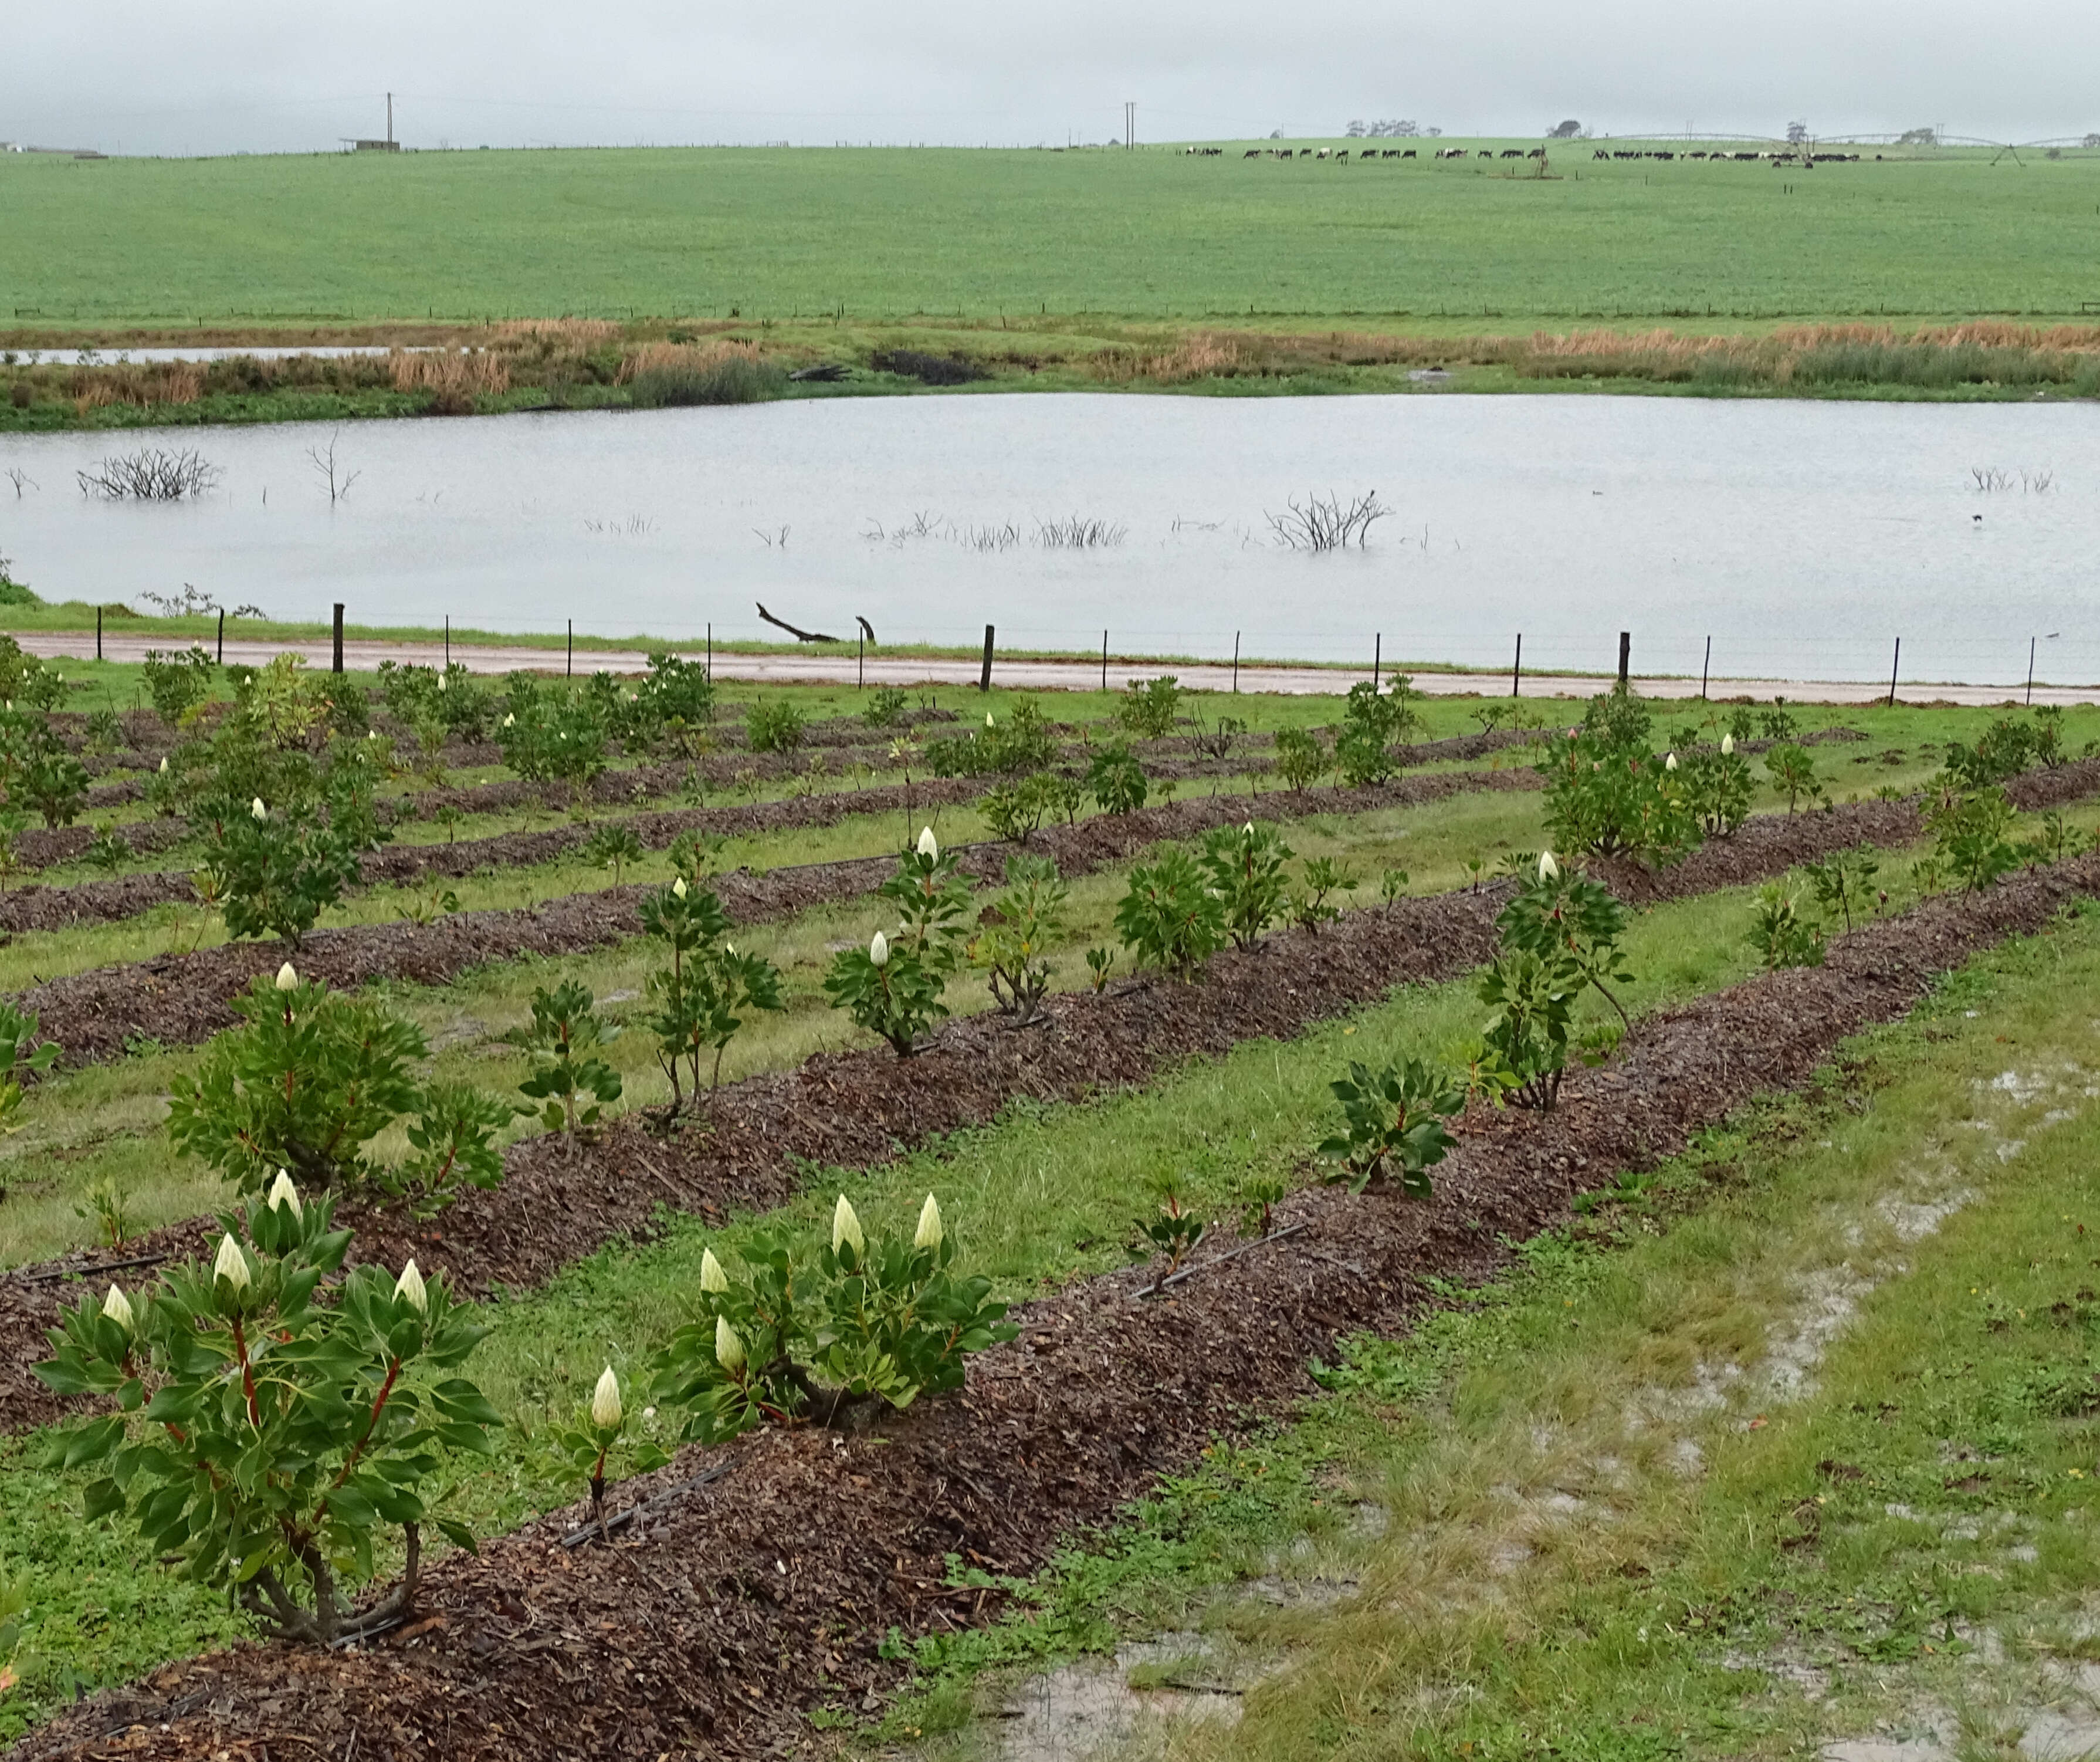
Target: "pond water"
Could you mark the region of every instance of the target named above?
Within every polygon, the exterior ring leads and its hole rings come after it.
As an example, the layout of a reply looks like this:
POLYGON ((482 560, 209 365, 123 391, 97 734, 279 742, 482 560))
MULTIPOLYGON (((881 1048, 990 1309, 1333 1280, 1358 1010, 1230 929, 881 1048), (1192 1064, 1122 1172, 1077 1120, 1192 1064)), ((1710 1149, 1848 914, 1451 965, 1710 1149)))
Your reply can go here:
POLYGON ((2073 404, 1959 405, 1432 394, 1308 399, 1021 395, 807 400, 735 408, 0 437, 0 552, 46 597, 130 600, 192 585, 229 607, 251 602, 278 618, 323 618, 341 600, 351 621, 591 631, 761 635, 756 602, 801 626, 849 635, 863 615, 882 639, 975 643, 995 623, 1001 646, 1131 651, 1269 656, 1411 659, 1504 664, 1522 631, 1526 669, 1613 666, 1619 629, 1632 631, 1638 669, 1698 673, 1710 636, 1715 675, 1886 678, 1899 636, 1905 680, 2020 681, 2036 637, 2042 678, 2084 683, 2100 677, 2100 410, 2073 404), (148 506, 86 498, 74 474, 107 454, 153 444, 199 449, 223 474, 201 501, 148 506), (1363 549, 1313 556, 1276 542, 1267 516, 1311 496, 1374 492, 1393 509, 1363 549), (1043 527, 1073 516, 1108 523, 1113 542, 1079 550, 1043 544, 1043 527), (333 505, 310 453, 333 439, 350 492, 333 505))

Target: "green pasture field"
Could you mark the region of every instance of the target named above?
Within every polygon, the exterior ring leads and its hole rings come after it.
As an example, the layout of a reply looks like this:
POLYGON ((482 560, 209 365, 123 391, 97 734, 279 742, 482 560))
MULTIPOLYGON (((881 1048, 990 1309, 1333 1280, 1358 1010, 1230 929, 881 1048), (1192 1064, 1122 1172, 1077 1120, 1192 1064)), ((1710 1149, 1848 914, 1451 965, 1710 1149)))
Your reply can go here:
MULTIPOLYGON (((2089 266, 2100 232, 2100 152, 1996 162, 1989 152, 1939 151, 1805 170, 1757 162, 1595 161, 1592 142, 1556 146, 1543 179, 1530 160, 1435 161, 1436 141, 1415 141, 1416 161, 1247 161, 1248 142, 1202 158, 1167 146, 1138 150, 768 149, 536 150, 90 161, 19 154, 0 164, 0 324, 20 327, 262 325, 580 314, 858 321, 949 315, 1028 330, 1088 313, 1164 320, 1367 318, 1435 328, 1514 318, 1545 322, 2010 315, 2076 317, 2100 298, 2089 266)), ((1473 151, 1537 144, 1476 141, 1473 151)))

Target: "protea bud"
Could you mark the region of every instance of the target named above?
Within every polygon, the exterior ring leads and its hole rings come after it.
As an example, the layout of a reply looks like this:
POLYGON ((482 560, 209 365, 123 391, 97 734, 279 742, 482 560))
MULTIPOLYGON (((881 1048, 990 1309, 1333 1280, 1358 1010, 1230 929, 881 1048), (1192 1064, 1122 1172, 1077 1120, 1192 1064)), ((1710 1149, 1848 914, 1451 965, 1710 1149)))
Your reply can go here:
POLYGON ((1735 742, 1732 733, 1724 733, 1720 745, 1720 753, 1723 757, 1732 756, 1735 750, 1735 742))
POLYGON ((929 825, 923 827, 915 847, 920 856, 929 859, 938 859, 938 841, 929 825))
POLYGON ((267 818, 267 810, 262 799, 258 796, 253 799, 250 810, 251 818, 259 823, 266 821, 267 818))
POLYGON ((245 1256, 234 1237, 230 1233, 223 1236, 214 1265, 214 1280, 223 1278, 228 1282, 236 1293, 246 1290, 251 1283, 251 1276, 245 1256))
POLYGON ((607 1365, 597 1381, 589 1407, 589 1416, 593 1425, 602 1430, 613 1430, 621 1424, 623 1410, 618 1380, 611 1367, 607 1365))
POLYGON ((715 1349, 718 1363, 724 1371, 733 1375, 743 1367, 746 1360, 746 1353, 743 1343, 726 1316, 717 1316, 715 1349))
POLYGON ((1679 762, 1674 752, 1665 755, 1665 771, 1674 772, 1679 769, 1679 762))
POLYGON ((994 728, 994 719, 992 713, 987 710, 985 719, 985 725, 987 730, 994 728))
POLYGON ((675 879, 672 889, 673 895, 682 900, 686 898, 688 890, 684 879, 682 875, 675 879))
POLYGON ((167 774, 170 769, 170 761, 165 755, 161 761, 158 767, 160 774, 164 775, 167 774))
POLYGON ((280 1168, 267 1196, 267 1207, 274 1212, 288 1204, 295 1220, 302 1220, 302 1205, 299 1195, 286 1169, 280 1168))
POLYGON ((865 1252, 864 1234, 856 1213, 847 1198, 841 1193, 835 1208, 832 1233, 832 1247, 835 1252, 845 1243, 850 1243, 857 1255, 865 1252))
POLYGON ((438 691, 446 691, 448 685, 448 678, 446 674, 441 672, 438 675, 436 682, 436 687, 438 691))
POLYGON ((1538 862, 1538 879, 1542 882, 1553 881, 1559 878, 1560 872, 1559 868, 1550 850, 1542 854, 1538 862))
POLYGON ((889 958, 889 950, 888 942, 883 933, 879 930, 872 936, 869 949, 869 956, 871 965, 878 969, 886 967, 889 958))
POLYGON ((296 989, 299 983, 298 977, 292 963, 286 960, 280 966, 276 977, 275 987, 280 992, 289 992, 296 989))
POLYGON ((941 1246, 944 1234, 942 1221, 935 1196, 929 1192, 922 1207, 914 1240, 915 1248, 920 1249, 937 1249, 941 1246))
POLYGON ((503 719, 501 726, 505 728, 510 728, 514 725, 515 718, 514 713, 507 713, 503 719))
POLYGON ((130 1305, 119 1287, 113 1283, 110 1286, 101 1309, 101 1314, 113 1322, 128 1335, 135 1331, 135 1316, 130 1305))
POLYGON ((1243 836, 1251 839, 1254 835, 1255 828, 1251 819, 1243 825, 1243 836))
POLYGON ((724 1270, 712 1249, 704 1249, 699 1270, 699 1283, 702 1292, 714 1294, 726 1293, 730 1287, 724 1270))
POLYGON ((395 1292, 396 1298, 405 1301, 419 1314, 428 1314, 428 1302, 426 1285, 414 1260, 411 1258, 406 1264, 397 1282, 395 1292))

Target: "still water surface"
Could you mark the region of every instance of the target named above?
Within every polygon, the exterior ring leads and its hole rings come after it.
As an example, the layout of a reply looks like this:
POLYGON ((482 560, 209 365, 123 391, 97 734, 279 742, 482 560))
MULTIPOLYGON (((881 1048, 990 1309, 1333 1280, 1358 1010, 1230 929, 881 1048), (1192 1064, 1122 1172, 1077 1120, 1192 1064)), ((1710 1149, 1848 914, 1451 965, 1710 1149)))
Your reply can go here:
POLYGON ((130 599, 192 584, 228 606, 253 602, 280 618, 323 618, 341 600, 354 623, 433 623, 686 636, 761 634, 755 602, 801 625, 847 634, 862 614, 885 641, 976 642, 990 621, 1003 646, 1070 647, 1194 652, 1317 658, 1394 657, 1505 663, 1520 630, 1527 667, 1612 665, 1620 629, 1634 632, 1638 667, 1698 673, 1709 635, 1716 674, 1884 678, 1899 635, 1905 679, 2021 680, 2036 636, 2045 679, 2100 679, 2100 410, 2071 404, 1972 405, 1448 395, 1308 399, 1000 395, 801 401, 737 408, 43 436, 0 436, 0 552, 47 598, 130 599), (73 473, 108 453, 152 444, 199 448, 224 474, 213 493, 189 506, 114 505, 82 497, 73 473), (1364 550, 1312 557, 1276 544, 1265 516, 1307 495, 1375 490, 1394 510, 1364 550), (1038 526, 1074 514, 1114 523, 1122 541, 1081 552, 1044 546, 1038 526), (334 506, 307 453, 332 435, 353 487, 334 506), (1977 471, 2004 473, 2005 488, 1979 489, 1977 471))

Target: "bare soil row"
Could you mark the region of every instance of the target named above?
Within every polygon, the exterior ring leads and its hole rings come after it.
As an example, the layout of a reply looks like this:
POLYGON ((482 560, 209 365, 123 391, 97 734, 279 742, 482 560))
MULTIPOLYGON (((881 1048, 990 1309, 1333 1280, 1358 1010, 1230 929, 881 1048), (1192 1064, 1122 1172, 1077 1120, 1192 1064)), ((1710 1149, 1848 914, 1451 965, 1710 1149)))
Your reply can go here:
POLYGON ((852 1712, 898 1683, 907 1667, 880 1655, 885 1635, 949 1633, 997 1613, 999 1597, 949 1584, 951 1557, 994 1574, 1030 1574, 1079 1527, 1105 1522, 1162 1474, 1184 1468, 1212 1438, 1295 1412, 1314 1392, 1307 1370, 1351 1331, 1400 1331, 1440 1300, 1432 1281, 1478 1282, 1507 1263, 1512 1244, 1567 1219, 1573 1197, 1668 1155, 1758 1095, 1799 1088, 1858 1031, 1902 1017, 1942 974, 2011 934, 2041 930, 2063 905, 2100 887, 2100 858, 2089 856, 2019 877, 1970 902, 1943 899, 1834 940, 1825 966, 1762 976, 1639 1024, 1608 1066, 1573 1073, 1552 1115, 1470 1113, 1428 1202, 1319 1188, 1294 1195, 1281 1217, 1304 1231, 1185 1282, 1169 1301, 1141 1301, 1148 1274, 1135 1268, 1092 1280, 1016 1311, 1021 1337, 973 1360, 964 1389, 856 1432, 763 1431, 714 1452, 690 1449, 657 1477, 619 1490, 620 1505, 711 1464, 727 1471, 651 1512, 613 1546, 563 1549, 559 1513, 429 1569, 415 1621, 346 1655, 258 1644, 167 1666, 139 1685, 92 1697, 16 1747, 20 1762, 93 1757, 188 1759, 240 1753, 342 1754, 354 1740, 374 1756, 659 1758, 668 1752, 773 1758, 805 1749, 811 1711, 852 1712))

